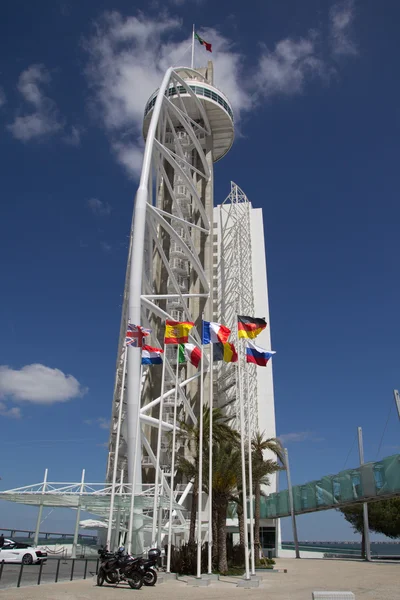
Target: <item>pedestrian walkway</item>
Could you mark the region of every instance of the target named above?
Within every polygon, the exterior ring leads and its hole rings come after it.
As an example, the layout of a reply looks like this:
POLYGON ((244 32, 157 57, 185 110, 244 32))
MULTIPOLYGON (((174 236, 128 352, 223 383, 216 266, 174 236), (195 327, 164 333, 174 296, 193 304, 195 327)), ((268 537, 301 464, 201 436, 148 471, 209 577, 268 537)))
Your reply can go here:
POLYGON ((191 600, 241 600, 244 595, 252 600, 311 600, 313 591, 352 591, 355 595, 356 600, 399 600, 400 564, 369 563, 352 561, 340 561, 317 559, 278 559, 276 566, 280 569, 287 569, 287 573, 281 572, 270 572, 262 574, 261 587, 247 590, 236 587, 236 581, 231 577, 206 587, 196 588, 175 580, 167 581, 152 588, 144 587, 139 591, 133 591, 128 588, 124 589, 109 586, 97 587, 94 580, 78 581, 67 583, 50 584, 0 591, 0 600, 116 600, 134 596, 144 600, 186 600, 189 596, 191 600))
MULTIPOLYGON (((302 514, 335 508, 361 502, 367 502, 396 496, 400 494, 400 453, 375 462, 366 463, 358 468, 345 470, 335 475, 324 476, 319 480, 300 485, 293 486, 293 502, 295 514, 302 514)), ((291 516, 288 489, 261 498, 261 518, 269 519, 291 516)))

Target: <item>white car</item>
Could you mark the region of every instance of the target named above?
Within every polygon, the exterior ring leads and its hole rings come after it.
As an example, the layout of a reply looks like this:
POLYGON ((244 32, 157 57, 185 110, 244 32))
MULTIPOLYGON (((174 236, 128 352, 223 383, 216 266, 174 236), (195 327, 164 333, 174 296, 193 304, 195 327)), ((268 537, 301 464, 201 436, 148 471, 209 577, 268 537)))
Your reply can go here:
POLYGON ((3 560, 6 563, 23 563, 24 565, 39 564, 43 561, 47 560, 47 553, 45 552, 23 543, 16 542, 10 539, 4 539, 4 545, 0 549, 0 564, 3 560))

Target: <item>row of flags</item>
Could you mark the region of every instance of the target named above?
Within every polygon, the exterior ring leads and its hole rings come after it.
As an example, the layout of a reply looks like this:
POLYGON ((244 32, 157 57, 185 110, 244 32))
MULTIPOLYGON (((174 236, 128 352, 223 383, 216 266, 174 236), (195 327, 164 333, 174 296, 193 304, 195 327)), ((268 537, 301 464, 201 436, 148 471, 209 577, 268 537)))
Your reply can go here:
MULTIPOLYGON (((165 328, 164 345, 174 344, 178 346, 178 363, 184 363, 189 362, 198 368, 201 358, 201 350, 194 344, 188 342, 189 334, 195 323, 188 321, 182 322, 167 320, 165 328)), ((267 326, 265 319, 245 316, 238 316, 238 338, 247 338, 246 347, 246 362, 262 366, 266 366, 274 351, 268 351, 256 345, 251 340, 258 336, 267 326)), ((231 331, 228 327, 214 322, 202 321, 202 345, 213 344, 213 361, 237 362, 238 356, 234 344, 228 341, 231 331)), ((143 344, 143 339, 150 335, 151 330, 138 325, 129 325, 126 334, 126 345, 142 348, 142 365, 161 364, 164 350, 160 348, 156 348, 143 344)))

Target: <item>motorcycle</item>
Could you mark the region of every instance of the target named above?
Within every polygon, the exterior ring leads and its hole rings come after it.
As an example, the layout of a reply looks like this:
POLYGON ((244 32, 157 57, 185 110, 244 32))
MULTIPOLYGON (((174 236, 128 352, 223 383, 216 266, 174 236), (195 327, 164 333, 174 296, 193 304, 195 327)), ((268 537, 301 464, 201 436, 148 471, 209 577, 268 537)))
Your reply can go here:
POLYGON ((144 584, 147 586, 154 586, 158 578, 156 569, 158 568, 158 564, 161 552, 158 548, 153 548, 148 551, 148 555, 147 559, 139 559, 140 563, 140 570, 142 574, 144 584))
POLYGON ((102 586, 105 581, 111 584, 117 584, 125 580, 132 589, 140 589, 144 582, 142 571, 140 564, 140 559, 134 558, 125 554, 124 548, 120 548, 116 553, 111 553, 103 548, 98 551, 101 561, 100 567, 97 576, 97 585, 102 586))

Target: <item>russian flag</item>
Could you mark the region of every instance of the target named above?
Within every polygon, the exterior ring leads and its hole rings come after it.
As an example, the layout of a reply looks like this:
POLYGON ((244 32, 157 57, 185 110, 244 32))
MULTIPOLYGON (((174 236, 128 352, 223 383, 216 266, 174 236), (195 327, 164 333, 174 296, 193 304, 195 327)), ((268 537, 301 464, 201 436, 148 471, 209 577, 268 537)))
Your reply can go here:
POLYGON ((247 341, 246 346, 246 362, 256 364, 256 365, 265 367, 270 359, 276 352, 274 351, 268 351, 255 345, 252 341, 247 341))
POLYGON ((231 330, 227 327, 218 323, 212 322, 202 321, 202 344, 219 343, 227 343, 231 330))
POLYGON ((159 348, 156 348, 146 345, 142 347, 142 358, 141 365, 147 365, 162 364, 162 359, 161 354, 163 353, 163 349, 159 348))

